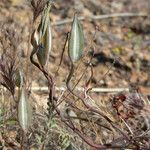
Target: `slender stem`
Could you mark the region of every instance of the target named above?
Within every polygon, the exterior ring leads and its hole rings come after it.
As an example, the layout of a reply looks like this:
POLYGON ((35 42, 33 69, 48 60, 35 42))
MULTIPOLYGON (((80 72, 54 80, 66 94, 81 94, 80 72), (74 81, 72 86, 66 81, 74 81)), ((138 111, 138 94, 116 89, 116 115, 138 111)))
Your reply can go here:
POLYGON ((124 137, 125 136, 127 140, 131 140, 130 139, 128 136, 128 135, 125 134, 120 128, 113 124, 113 123, 107 116, 103 114, 99 111, 93 107, 89 105, 89 104, 85 102, 86 98, 86 95, 85 97, 85 98, 84 98, 80 96, 74 92, 72 90, 70 86, 71 77, 72 77, 74 69, 74 65, 72 63, 71 68, 70 73, 69 73, 66 84, 68 89, 72 95, 73 95, 82 100, 83 104, 87 107, 85 108, 89 108, 87 109, 98 114, 107 120, 108 122, 109 123, 119 131, 120 131, 121 135, 122 133, 124 137))
MULTIPOLYGON (((92 147, 94 147, 96 149, 103 149, 114 148, 119 149, 124 147, 125 146, 120 146, 108 144, 103 145, 99 144, 96 144, 81 133, 80 130, 75 127, 71 121, 68 122, 67 120, 62 117, 59 110, 56 106, 54 102, 53 105, 54 103, 54 107, 57 113, 60 117, 63 122, 70 128, 80 137, 89 145, 92 147)), ((52 94, 53 92, 53 90, 51 90, 55 87, 53 86, 54 84, 54 80, 52 76, 53 75, 48 74, 48 73, 45 69, 40 67, 37 63, 33 61, 32 56, 31 58, 31 62, 37 66, 43 73, 47 79, 49 84, 49 91, 50 89, 49 99, 51 102, 51 98, 55 97, 56 96, 52 94)), ((82 99, 82 100, 87 108, 91 109, 90 110, 99 114, 102 115, 106 120, 110 121, 110 120, 107 116, 103 116, 104 115, 98 112, 100 111, 94 110, 96 109, 91 108, 88 106, 87 105, 82 98, 74 93, 71 89, 69 83, 73 74, 74 70, 74 66, 72 63, 71 68, 70 73, 69 73, 66 84, 67 84, 68 89, 72 94, 81 99, 82 99)))
POLYGON ((69 33, 67 33, 67 35, 64 46, 62 52, 59 65, 58 66, 57 70, 55 74, 56 76, 58 74, 60 67, 61 66, 64 54, 67 43, 69 35, 69 33))
POLYGON ((94 142, 89 139, 79 131, 80 130, 76 128, 71 121, 71 119, 69 122, 64 119, 60 114, 60 112, 58 108, 56 108, 57 115, 58 114, 61 118, 62 122, 63 122, 70 128, 82 139, 83 139, 84 143, 85 142, 92 147, 96 149, 100 149, 98 150, 103 149, 104 150, 105 149, 112 148, 121 149, 119 148, 124 148, 127 146, 120 146, 108 144, 100 145, 102 144, 98 144, 92 143, 94 142))
POLYGON ((21 142, 21 150, 24 150, 25 148, 24 144, 25 140, 26 133, 25 135, 25 133, 22 129, 21 142))

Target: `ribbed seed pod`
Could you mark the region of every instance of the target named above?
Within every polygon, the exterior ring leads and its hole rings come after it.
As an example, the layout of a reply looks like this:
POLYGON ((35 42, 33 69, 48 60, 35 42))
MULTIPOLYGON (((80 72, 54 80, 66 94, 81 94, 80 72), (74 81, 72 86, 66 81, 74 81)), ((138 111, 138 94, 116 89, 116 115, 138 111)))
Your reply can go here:
POLYGON ((26 92, 24 88, 23 87, 19 89, 19 97, 18 112, 18 120, 20 125, 23 130, 23 131, 27 131, 30 125, 31 125, 32 119, 32 109, 28 101, 26 92))
POLYGON ((69 47, 69 56, 72 62, 74 63, 78 61, 81 57, 83 53, 84 43, 84 36, 82 28, 79 20, 78 19, 76 14, 75 14, 72 26, 71 33, 68 44, 69 44, 68 49, 69 47))
MULTIPOLYGON (((38 30, 40 30, 39 33, 39 40, 38 44, 39 42, 37 53, 37 57, 39 62, 41 66, 45 66, 47 63, 49 58, 50 50, 51 52, 52 42, 52 36, 51 31, 50 20, 48 19, 45 23, 44 29, 46 25, 46 29, 45 30, 41 29, 38 30)), ((42 27, 41 25, 40 27, 42 27)))

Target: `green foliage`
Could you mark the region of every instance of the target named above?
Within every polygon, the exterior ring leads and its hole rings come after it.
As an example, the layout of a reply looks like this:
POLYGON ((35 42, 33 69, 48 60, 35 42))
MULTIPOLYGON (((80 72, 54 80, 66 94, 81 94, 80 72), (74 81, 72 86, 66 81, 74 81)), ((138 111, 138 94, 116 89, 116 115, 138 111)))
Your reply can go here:
POLYGON ((61 149, 62 150, 66 150, 70 145, 71 144, 70 137, 68 134, 60 134, 59 138, 59 142, 61 149))

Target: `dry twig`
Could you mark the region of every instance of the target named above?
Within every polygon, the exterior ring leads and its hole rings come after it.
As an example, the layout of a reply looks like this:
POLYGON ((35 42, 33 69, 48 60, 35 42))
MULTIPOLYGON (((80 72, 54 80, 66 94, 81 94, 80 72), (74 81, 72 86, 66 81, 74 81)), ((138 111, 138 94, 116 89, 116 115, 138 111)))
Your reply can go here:
MULTIPOLYGON (((136 12, 138 13, 119 13, 109 14, 94 16, 90 16, 88 19, 90 22, 98 20, 107 19, 115 18, 120 17, 122 18, 127 17, 146 17, 150 16, 149 14, 145 13, 140 13, 136 12)), ((61 20, 51 24, 54 26, 67 24, 72 22, 72 19, 63 19, 65 20, 61 20)), ((80 17, 77 19, 82 20, 86 20, 86 17, 80 17)))

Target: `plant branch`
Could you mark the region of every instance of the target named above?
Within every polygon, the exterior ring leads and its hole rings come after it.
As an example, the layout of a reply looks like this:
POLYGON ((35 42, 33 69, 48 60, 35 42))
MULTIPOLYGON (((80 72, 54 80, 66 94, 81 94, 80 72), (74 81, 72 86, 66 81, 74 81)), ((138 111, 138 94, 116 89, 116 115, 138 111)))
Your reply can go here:
POLYGON ((120 128, 113 124, 114 123, 110 120, 112 119, 110 119, 105 115, 99 111, 98 110, 97 108, 90 106, 86 101, 87 97, 86 93, 87 94, 85 90, 85 94, 84 97, 80 96, 81 95, 74 93, 76 92, 73 92, 70 86, 70 82, 74 71, 74 65, 72 62, 71 67, 71 69, 68 76, 66 83, 66 85, 70 93, 75 96, 79 99, 81 99, 86 108, 90 111, 98 114, 108 121, 108 123, 109 123, 115 128, 124 136, 127 141, 131 140, 130 139, 129 136, 120 129, 120 128))
MULTIPOLYGON (((94 16, 90 16, 88 20, 91 22, 98 20, 108 19, 120 17, 122 18, 129 17, 147 17, 150 15, 147 13, 142 13, 144 12, 138 13, 139 12, 135 13, 130 12, 132 13, 119 13, 109 14, 94 16)), ((52 24, 54 26, 67 24, 72 22, 72 19, 64 19, 66 20, 61 20, 56 22, 52 24)), ((86 20, 86 17, 79 17, 79 20, 86 20)))

